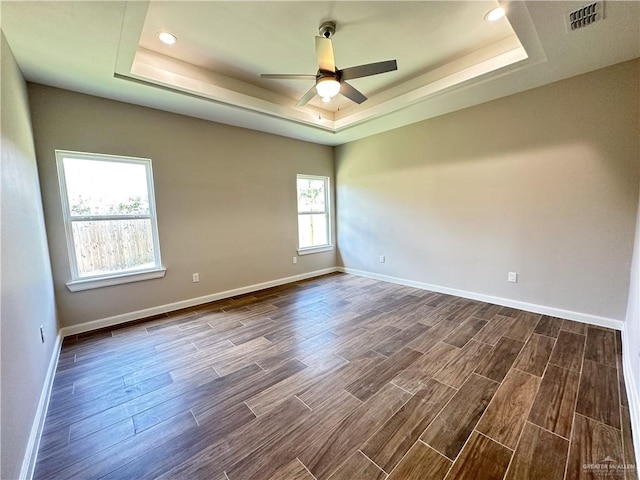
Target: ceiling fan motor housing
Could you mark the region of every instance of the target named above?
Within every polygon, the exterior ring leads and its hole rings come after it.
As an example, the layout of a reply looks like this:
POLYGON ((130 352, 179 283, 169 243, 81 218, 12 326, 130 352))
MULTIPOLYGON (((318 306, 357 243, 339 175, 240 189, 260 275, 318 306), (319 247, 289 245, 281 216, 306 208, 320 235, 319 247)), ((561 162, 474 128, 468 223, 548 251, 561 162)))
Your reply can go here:
POLYGON ((321 24, 319 28, 319 35, 325 38, 330 38, 335 34, 336 26, 335 22, 331 21, 326 21, 321 24))
POLYGON ((262 74, 261 78, 300 79, 315 78, 315 85, 308 90, 295 106, 301 107, 305 105, 318 94, 325 103, 340 94, 354 102, 361 105, 368 98, 355 88, 345 81, 397 70, 397 60, 391 60, 355 66, 344 69, 336 69, 331 37, 335 34, 336 24, 333 20, 320 23, 319 34, 315 39, 316 49, 316 59, 319 67, 316 75, 262 74))

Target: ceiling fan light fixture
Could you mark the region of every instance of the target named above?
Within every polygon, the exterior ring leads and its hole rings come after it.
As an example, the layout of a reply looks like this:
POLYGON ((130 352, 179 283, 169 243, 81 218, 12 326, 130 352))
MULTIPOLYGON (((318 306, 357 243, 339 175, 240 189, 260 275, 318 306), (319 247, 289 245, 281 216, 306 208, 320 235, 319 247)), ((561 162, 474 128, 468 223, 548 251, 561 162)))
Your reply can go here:
POLYGON ((163 31, 158 33, 158 39, 163 43, 167 45, 172 45, 176 44, 178 40, 176 36, 168 32, 163 31))
POLYGON ((327 102, 332 98, 338 94, 340 90, 340 83, 334 78, 328 77, 319 79, 316 84, 316 90, 319 96, 323 98, 323 101, 327 102), (330 99, 325 101, 325 97, 326 98, 330 99))
POLYGON ((505 16, 505 12, 504 8, 500 7, 496 7, 488 12, 487 13, 484 17, 485 21, 492 22, 494 22, 504 17, 505 16))
POLYGON ((322 97, 322 102, 327 103, 331 101, 333 99, 330 97, 322 97))

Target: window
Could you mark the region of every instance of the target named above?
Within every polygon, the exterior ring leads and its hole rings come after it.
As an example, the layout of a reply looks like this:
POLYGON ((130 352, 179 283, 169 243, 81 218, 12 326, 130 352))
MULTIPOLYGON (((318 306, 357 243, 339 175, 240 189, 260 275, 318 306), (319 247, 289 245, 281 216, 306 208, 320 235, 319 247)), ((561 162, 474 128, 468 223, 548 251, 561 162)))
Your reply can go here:
POLYGON ((60 188, 72 279, 67 285, 71 291, 82 290, 164 276, 165 271, 161 265, 152 177, 151 160, 146 159, 64 151, 57 150, 56 154, 60 188))
POLYGON ((329 198, 329 177, 302 175, 297 175, 298 234, 298 254, 312 253, 331 249, 331 233, 330 228, 331 224, 329 198))

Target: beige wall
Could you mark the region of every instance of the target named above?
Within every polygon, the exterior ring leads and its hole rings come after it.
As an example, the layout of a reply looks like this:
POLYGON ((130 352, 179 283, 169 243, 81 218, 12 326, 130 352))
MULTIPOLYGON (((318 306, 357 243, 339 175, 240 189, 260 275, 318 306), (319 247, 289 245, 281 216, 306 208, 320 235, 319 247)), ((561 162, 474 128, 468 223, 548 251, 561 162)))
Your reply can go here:
POLYGON ((297 254, 296 173, 333 176, 333 153, 331 148, 141 107, 38 85, 29 85, 29 91, 55 286, 61 322, 69 326, 327 268, 335 266, 335 251, 299 257, 298 265, 292 265, 292 257, 297 254), (71 279, 64 233, 54 153, 54 149, 61 149, 152 158, 162 259, 167 271, 166 278, 73 293, 69 292, 64 284, 71 279), (192 283, 192 275, 200 272, 200 283, 192 283))
MULTIPOLYGON (((627 307, 625 331, 624 333, 625 337, 626 345, 629 350, 627 353, 630 363, 630 371, 625 373, 633 378, 633 382, 627 382, 627 386, 628 395, 635 397, 636 405, 638 400, 640 400, 640 201, 639 201, 637 218, 630 278, 629 295, 627 307)), ((630 409, 634 427, 640 427, 640 412, 636 409, 630 409)), ((635 445, 640 445, 640 432, 638 428, 634 429, 634 441, 635 445)), ((640 461, 640 448, 636 447, 636 459, 640 461)), ((640 136, 640 118, 637 127, 637 135, 640 136)), ((637 154, 640 159, 640 147, 637 154)), ((638 62, 638 70, 640 70, 640 62, 638 62)), ((637 460, 635 464, 640 464, 637 460)))
POLYGON ((1 337, 1 464, 0 479, 13 479, 19 477, 29 438, 52 355, 58 328, 57 324, 53 289, 31 125, 26 86, 5 37, 1 34, 1 78, 0 82, 1 112, 1 141, 2 145, 0 178, 1 182, 1 297, 0 301, 1 337), (41 324, 45 328, 45 344, 41 342, 39 328, 41 324))
POLYGON ((486 295, 620 320, 625 318, 631 258, 638 201, 638 158, 639 78, 636 60, 357 141, 337 148, 336 157, 339 262, 346 267, 486 295), (509 270, 519 273, 517 285, 506 282, 509 270), (377 259, 384 254, 387 262, 381 265, 377 259))

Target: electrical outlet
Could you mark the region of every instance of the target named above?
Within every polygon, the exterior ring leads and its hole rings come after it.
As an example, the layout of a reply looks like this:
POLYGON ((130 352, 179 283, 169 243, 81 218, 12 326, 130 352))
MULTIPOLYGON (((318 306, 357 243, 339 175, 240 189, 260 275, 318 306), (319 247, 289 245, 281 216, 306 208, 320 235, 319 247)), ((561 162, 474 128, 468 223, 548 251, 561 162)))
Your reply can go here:
POLYGON ((200 281, 199 274, 200 273, 193 273, 192 278, 193 283, 198 283, 200 281))
POLYGON ((517 283, 517 273, 515 272, 508 272, 508 282, 515 283, 517 283))
POLYGON ((292 264, 297 264, 297 262, 298 260, 296 256, 293 256, 292 259, 292 264))
POLYGON ((42 324, 40 327, 40 332, 41 342, 44 343, 45 343, 45 339, 44 328, 42 324))
POLYGON ((386 260, 385 255, 380 255, 379 258, 379 262, 381 263, 385 263, 386 260))

